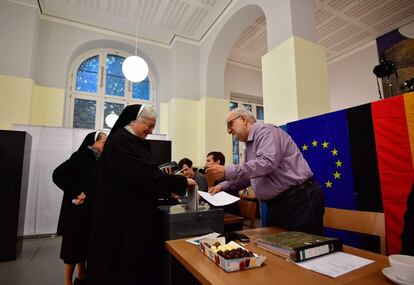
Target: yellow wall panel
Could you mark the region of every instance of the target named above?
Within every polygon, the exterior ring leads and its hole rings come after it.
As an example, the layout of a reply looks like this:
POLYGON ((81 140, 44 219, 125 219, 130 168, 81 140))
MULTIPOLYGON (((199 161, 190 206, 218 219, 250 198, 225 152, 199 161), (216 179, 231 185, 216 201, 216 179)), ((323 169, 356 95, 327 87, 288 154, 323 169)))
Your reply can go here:
MULTIPOLYGON (((172 158, 178 162, 182 158, 186 157, 192 160, 195 167, 204 167, 207 153, 211 151, 222 151, 230 163, 231 159, 231 136, 227 133, 225 123, 229 109, 229 101, 221 99, 209 97, 205 97, 198 101, 178 98, 173 98, 168 104, 168 136, 172 141, 172 158)), ((162 114, 166 113, 162 110, 162 114)))
POLYGON ((304 39, 292 36, 288 39, 262 57, 263 98, 265 114, 265 122, 281 125, 296 120, 325 113, 330 111, 330 107, 328 87, 328 81, 325 52, 324 47, 304 39))
POLYGON ((13 124, 30 124, 30 118, 32 93, 34 88, 33 80, 28 78, 23 78, 10 76, 0 75, 0 129, 4 129, 8 130, 12 129, 13 124))
POLYGON ((264 120, 267 123, 272 123, 277 125, 281 125, 287 122, 296 120, 298 118, 297 101, 296 76, 294 52, 294 42, 293 38, 290 38, 279 45, 262 57, 262 72, 263 88, 264 120))
POLYGON ((200 124, 198 117, 198 101, 178 98, 174 98, 169 102, 168 115, 169 113, 168 132, 169 137, 172 141, 172 158, 178 162, 181 158, 187 157, 193 161, 194 166, 199 166, 200 163, 197 158, 200 150, 199 145, 198 129, 200 124))
POLYGON ((61 127, 63 124, 64 100, 65 94, 65 90, 63 89, 54 88, 42 86, 35 86, 33 94, 32 103, 31 119, 30 123, 34 125, 51 126, 61 127))
POLYGON ((161 102, 160 104, 159 117, 159 126, 160 134, 167 134, 168 136, 168 103, 161 102))
POLYGON ((231 135, 227 134, 226 123, 227 116, 229 112, 229 100, 222 99, 210 97, 204 98, 205 112, 204 123, 202 120, 201 124, 205 127, 205 132, 201 138, 201 141, 205 142, 205 146, 200 153, 201 157, 200 159, 205 163, 206 157, 207 154, 212 151, 220 151, 225 155, 226 159, 226 164, 231 163, 232 159, 232 154, 231 135))
POLYGON ((298 37, 294 37, 295 47, 295 65, 297 80, 298 109, 299 119, 310 117, 330 112, 330 103, 328 83, 328 77, 326 56, 324 47, 320 45, 298 37))

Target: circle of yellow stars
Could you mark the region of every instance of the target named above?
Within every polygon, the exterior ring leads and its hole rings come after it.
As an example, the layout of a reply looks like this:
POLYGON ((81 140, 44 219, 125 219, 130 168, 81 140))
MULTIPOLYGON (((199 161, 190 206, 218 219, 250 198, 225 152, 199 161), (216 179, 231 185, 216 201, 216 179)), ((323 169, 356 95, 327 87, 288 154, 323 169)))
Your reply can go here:
MULTIPOLYGON (((341 179, 342 172, 341 174, 340 169, 344 163, 339 159, 338 154, 339 155, 338 149, 334 148, 330 151, 333 157, 337 156, 338 158, 335 162, 337 169, 336 171, 332 173, 333 179, 332 177, 332 182, 329 178, 327 181, 323 182, 325 184, 326 188, 332 188, 334 184, 334 181, 337 180, 341 179)), ((318 146, 319 142, 315 140, 313 140, 310 145, 305 144, 300 148, 302 148, 302 152, 308 151, 310 146, 313 148, 318 146)), ((329 150, 330 149, 329 144, 331 144, 327 141, 323 141, 321 144, 322 148, 325 149, 329 150)))

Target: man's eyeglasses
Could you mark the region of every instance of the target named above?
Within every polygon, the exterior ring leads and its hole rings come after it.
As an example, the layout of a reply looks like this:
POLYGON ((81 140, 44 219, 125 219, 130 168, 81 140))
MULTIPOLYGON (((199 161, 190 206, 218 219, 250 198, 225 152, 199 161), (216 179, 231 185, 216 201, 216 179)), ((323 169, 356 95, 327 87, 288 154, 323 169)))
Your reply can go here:
POLYGON ((230 129, 232 126, 234 121, 242 116, 240 115, 237 116, 227 122, 227 129, 230 129))

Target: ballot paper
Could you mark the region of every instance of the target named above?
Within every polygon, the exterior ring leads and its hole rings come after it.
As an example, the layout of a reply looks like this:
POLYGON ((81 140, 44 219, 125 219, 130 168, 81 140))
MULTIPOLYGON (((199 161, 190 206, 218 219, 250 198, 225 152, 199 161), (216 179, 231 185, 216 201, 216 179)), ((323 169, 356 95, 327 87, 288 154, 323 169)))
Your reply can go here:
POLYGON ((205 235, 192 238, 185 240, 188 242, 195 245, 199 245, 199 241, 203 239, 212 238, 216 238, 221 234, 219 233, 213 232, 205 235))
POLYGON ((349 272, 362 267, 371 263, 375 261, 342 252, 336 252, 312 259, 305 261, 297 263, 296 264, 304 268, 335 278, 349 272))
POLYGON ((230 204, 240 200, 240 198, 229 194, 223 191, 217 193, 213 195, 212 195, 207 192, 202 191, 198 191, 199 195, 206 200, 206 201, 214 206, 222 206, 230 204))

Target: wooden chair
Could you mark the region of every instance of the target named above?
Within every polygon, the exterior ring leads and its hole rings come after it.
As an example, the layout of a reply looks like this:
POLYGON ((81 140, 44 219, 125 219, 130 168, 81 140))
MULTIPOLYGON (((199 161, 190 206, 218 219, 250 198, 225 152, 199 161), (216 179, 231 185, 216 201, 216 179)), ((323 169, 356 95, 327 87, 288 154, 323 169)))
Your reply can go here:
POLYGON ((385 229, 385 224, 384 213, 371 212, 348 210, 333 208, 325 208, 324 221, 324 226, 330 228, 344 230, 361 233, 379 236, 380 240, 380 254, 386 254, 385 229))
POLYGON ((257 202, 255 201, 244 199, 240 199, 238 203, 239 203, 240 212, 240 216, 235 215, 231 214, 225 214, 224 217, 224 224, 227 225, 239 224, 243 225, 244 220, 247 219, 250 221, 248 225, 250 228, 255 228, 256 216, 256 212, 257 202))

